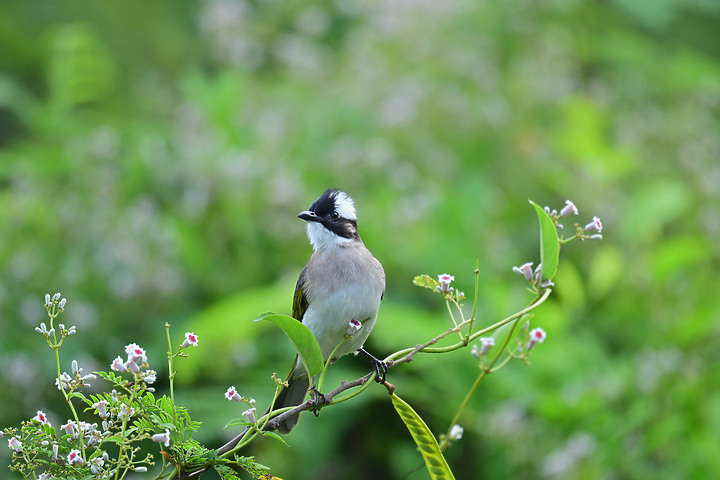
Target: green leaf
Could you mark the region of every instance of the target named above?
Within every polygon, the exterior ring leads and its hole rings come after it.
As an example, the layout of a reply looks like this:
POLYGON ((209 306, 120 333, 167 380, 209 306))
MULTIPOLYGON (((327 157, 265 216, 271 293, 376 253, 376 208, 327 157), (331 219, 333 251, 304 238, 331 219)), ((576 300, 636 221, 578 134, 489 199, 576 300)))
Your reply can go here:
POLYGON ((219 475, 222 480, 241 480, 240 476, 235 472, 229 466, 223 465, 214 465, 213 467, 219 475))
POLYGON ((284 444, 289 447, 289 446, 282 436, 274 432, 264 432, 266 431, 262 432, 264 436, 267 436, 276 439, 280 441, 284 444))
POLYGON ((226 423, 226 424, 224 428, 226 428, 230 426, 251 426, 255 424, 253 422, 249 422, 247 419, 243 418, 236 418, 238 419, 233 419, 226 423))
POLYGON ((430 475, 433 480, 444 480, 455 479, 443 455, 435 438, 428 427, 415 411, 405 402, 393 393, 391 397, 393 405, 411 434, 423 457, 427 468, 430 475))
POLYGON ((415 285, 433 290, 437 290, 439 283, 434 279, 426 274, 425 274, 414 277, 413 282, 415 285))
POLYGON ((324 367, 322 352, 318 343, 311 331, 299 321, 289 316, 267 312, 258 316, 254 321, 259 321, 264 320, 273 323, 284 331, 293 343, 306 369, 311 377, 321 372, 324 367))
POLYGON ((556 227, 552 219, 543 208, 531 201, 530 201, 537 213, 540 224, 540 254, 542 266, 542 276, 544 280, 551 280, 556 274, 559 261, 559 255, 560 245, 556 227))

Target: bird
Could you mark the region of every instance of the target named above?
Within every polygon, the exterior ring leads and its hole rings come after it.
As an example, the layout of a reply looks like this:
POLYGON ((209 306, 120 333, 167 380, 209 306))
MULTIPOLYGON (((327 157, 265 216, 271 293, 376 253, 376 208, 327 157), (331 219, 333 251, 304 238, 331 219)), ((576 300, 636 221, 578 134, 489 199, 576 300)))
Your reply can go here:
MULTIPOLYGON (((387 366, 362 348, 377 319, 379 307, 385 291, 385 275, 382 265, 365 246, 358 232, 356 212, 353 200, 345 191, 329 187, 306 210, 299 213, 298 217, 307 223, 307 236, 314 251, 298 279, 293 297, 292 317, 300 321, 312 332, 320 347, 325 362, 332 353, 331 363, 347 354, 360 351, 369 357, 377 374, 376 381, 384 382, 387 366)), ((295 406, 304 402, 311 385, 308 373, 297 357, 287 378, 287 385, 280 390, 272 409, 295 406)), ((288 434, 298 423, 299 417, 298 413, 282 420, 278 426, 278 432, 288 434)))

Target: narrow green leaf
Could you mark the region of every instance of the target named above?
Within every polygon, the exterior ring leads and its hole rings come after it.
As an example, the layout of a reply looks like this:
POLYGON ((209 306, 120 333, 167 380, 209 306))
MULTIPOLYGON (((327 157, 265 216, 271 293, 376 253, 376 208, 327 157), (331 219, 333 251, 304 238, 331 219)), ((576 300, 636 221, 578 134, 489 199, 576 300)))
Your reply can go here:
MULTIPOLYGON (((269 437, 276 439, 280 441, 284 444, 289 447, 289 446, 282 436, 274 432, 267 432, 263 431, 262 434, 269 437)), ((266 467, 264 467, 268 469, 270 468, 266 467)))
POLYGON ((287 315, 274 314, 273 312, 265 312, 257 317, 254 321, 259 321, 264 320, 273 323, 284 331, 293 343, 306 369, 311 377, 321 372, 324 367, 324 363, 321 349, 311 331, 299 321, 287 315))
POLYGON ((428 275, 425 274, 414 277, 413 282, 415 285, 433 290, 436 290, 439 285, 437 281, 428 275))
POLYGON ((391 399, 394 407, 410 432, 425 461, 428 472, 433 480, 449 480, 454 478, 449 466, 446 461, 433 434, 418 414, 405 402, 393 393, 391 399))
POLYGON ((544 280, 551 280, 556 274, 559 261, 559 254, 560 246, 557 232, 557 228, 551 218, 542 207, 530 201, 537 213, 540 224, 540 252, 542 267, 542 276, 544 280))

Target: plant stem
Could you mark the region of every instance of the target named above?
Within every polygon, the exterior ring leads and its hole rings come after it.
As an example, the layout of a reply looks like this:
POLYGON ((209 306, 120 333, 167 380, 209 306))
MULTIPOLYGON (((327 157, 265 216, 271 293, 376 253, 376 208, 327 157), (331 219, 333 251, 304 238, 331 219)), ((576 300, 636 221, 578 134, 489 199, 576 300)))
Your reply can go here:
MULTIPOLYGON (((174 425, 177 425, 177 415, 175 406, 174 395, 174 377, 176 372, 173 371, 173 361, 172 344, 170 336, 170 324, 166 322, 165 324, 167 341, 168 341, 168 368, 170 397, 172 406, 173 422, 174 425)), ((178 435, 182 432, 178 432, 177 431, 178 435)))

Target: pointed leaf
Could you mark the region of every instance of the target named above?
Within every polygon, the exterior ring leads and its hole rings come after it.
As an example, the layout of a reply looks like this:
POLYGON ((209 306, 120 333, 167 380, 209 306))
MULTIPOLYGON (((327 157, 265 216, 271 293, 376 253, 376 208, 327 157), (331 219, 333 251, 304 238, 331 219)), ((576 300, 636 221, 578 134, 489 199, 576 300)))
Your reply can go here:
POLYGON ((258 316, 254 321, 259 321, 264 320, 273 323, 284 331, 293 343, 306 369, 311 377, 321 372, 324 367, 322 352, 319 345, 311 331, 299 321, 289 316, 267 312, 258 316))
POLYGON ((289 446, 286 441, 282 438, 282 436, 274 432, 269 432, 263 431, 262 434, 269 437, 276 439, 280 441, 284 444, 289 447, 289 446))
POLYGON ((393 393, 391 397, 393 405, 401 418, 410 432, 424 459, 429 473, 433 480, 446 480, 455 479, 443 455, 435 438, 425 423, 409 405, 393 393))
POLYGON ((531 201, 530 201, 537 213, 540 224, 540 252, 542 267, 542 276, 544 280, 550 280, 556 275, 559 259, 559 254, 560 246, 557 232, 557 228, 551 218, 543 208, 531 201))

